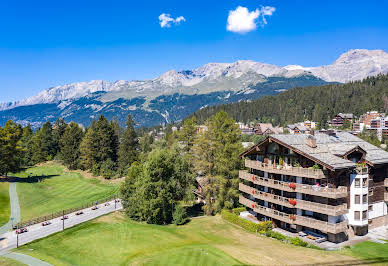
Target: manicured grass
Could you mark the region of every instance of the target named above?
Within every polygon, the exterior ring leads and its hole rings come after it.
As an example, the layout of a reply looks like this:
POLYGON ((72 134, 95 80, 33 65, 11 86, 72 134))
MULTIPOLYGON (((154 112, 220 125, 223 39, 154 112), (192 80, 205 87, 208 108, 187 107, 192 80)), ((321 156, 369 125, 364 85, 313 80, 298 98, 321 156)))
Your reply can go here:
POLYGON ((38 216, 50 214, 61 210, 75 207, 111 196, 118 192, 118 184, 106 184, 96 179, 84 178, 78 173, 68 172, 64 172, 64 167, 58 164, 53 163, 45 165, 31 168, 14 175, 20 177, 25 177, 25 182, 18 182, 17 189, 21 211, 22 220, 27 220, 38 216), (27 177, 31 172, 33 176, 44 176, 40 182, 29 182, 27 177))
POLYGON ((221 219, 220 216, 194 219, 184 226, 177 226, 173 225, 165 226, 151 225, 134 222, 126 218, 120 213, 114 213, 66 230, 41 240, 29 244, 18 249, 19 252, 41 259, 55 265, 185 265, 225 265, 248 264, 273 265, 297 264, 332 263, 339 261, 352 261, 352 258, 336 253, 297 247, 264 237, 257 236, 221 219))
POLYGON ((19 262, 15 260, 4 257, 1 257, 0 255, 0 265, 3 266, 21 266, 26 264, 19 262))
POLYGON ((4 225, 5 224, 9 221, 10 215, 10 210, 9 191, 9 183, 7 182, 0 182, 0 226, 4 225))
POLYGON ((366 263, 375 265, 388 265, 388 243, 386 244, 382 244, 369 241, 365 241, 357 244, 353 246, 345 248, 341 253, 353 256, 365 260, 366 263))

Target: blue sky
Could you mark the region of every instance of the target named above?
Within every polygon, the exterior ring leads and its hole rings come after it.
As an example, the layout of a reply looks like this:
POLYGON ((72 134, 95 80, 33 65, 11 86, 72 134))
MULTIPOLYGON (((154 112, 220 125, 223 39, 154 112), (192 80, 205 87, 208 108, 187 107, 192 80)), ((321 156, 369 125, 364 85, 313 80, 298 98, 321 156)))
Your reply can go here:
POLYGON ((332 63, 340 54, 350 49, 359 48, 388 50, 388 20, 386 16, 388 1, 310 1, 260 1, 254 0, 208 1, 100 1, 96 0, 60 1, 9 1, 2 1, 0 8, 0 102, 12 101, 31 96, 46 88, 73 82, 101 79, 111 81, 153 78, 170 69, 191 69, 209 62, 230 62, 242 59, 247 59, 279 65, 298 64, 305 66, 313 66, 332 63), (228 17, 231 11, 235 11, 239 6, 245 8, 252 21, 241 21, 244 17, 237 16, 231 22, 244 25, 232 25, 227 29, 228 17), (159 16, 164 13, 173 20, 181 16, 185 20, 169 21, 170 27, 160 25, 159 16), (265 15, 266 25, 263 18, 264 7, 273 7, 272 15, 265 15))

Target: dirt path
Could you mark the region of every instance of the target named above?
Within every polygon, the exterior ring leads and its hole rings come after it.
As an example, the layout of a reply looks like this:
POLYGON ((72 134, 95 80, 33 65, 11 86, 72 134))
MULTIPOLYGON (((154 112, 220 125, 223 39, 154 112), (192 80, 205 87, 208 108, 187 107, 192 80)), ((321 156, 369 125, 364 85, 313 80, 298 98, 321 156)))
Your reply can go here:
POLYGON ((18 197, 16 189, 16 183, 12 182, 10 183, 9 184, 10 207, 11 211, 10 219, 7 224, 3 225, 0 229, 0 235, 5 233, 11 229, 13 224, 20 222, 20 209, 18 197), (13 217, 13 221, 11 220, 13 217))

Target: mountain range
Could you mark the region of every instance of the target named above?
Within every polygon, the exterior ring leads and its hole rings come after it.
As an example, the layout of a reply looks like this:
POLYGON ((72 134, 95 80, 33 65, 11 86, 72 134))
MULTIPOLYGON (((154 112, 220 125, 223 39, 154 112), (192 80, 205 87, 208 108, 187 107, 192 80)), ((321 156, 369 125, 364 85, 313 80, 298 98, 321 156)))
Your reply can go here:
POLYGON ((47 120, 52 121, 61 116, 68 121, 75 121, 86 126, 101 113, 110 118, 116 118, 123 124, 127 115, 131 113, 138 126, 152 126, 157 124, 178 121, 201 108, 211 105, 255 99, 265 95, 271 95, 295 87, 316 86, 331 82, 343 83, 362 79, 366 77, 388 72, 388 54, 381 50, 373 50, 357 49, 346 52, 330 65, 314 67, 304 67, 297 65, 279 66, 247 60, 242 60, 232 63, 210 63, 196 69, 179 71, 171 70, 154 79, 140 81, 136 80, 130 81, 121 80, 114 82, 109 82, 101 80, 73 83, 47 89, 32 97, 15 102, 5 103, 0 103, 0 125, 11 119, 24 125, 29 124, 38 127, 47 120))

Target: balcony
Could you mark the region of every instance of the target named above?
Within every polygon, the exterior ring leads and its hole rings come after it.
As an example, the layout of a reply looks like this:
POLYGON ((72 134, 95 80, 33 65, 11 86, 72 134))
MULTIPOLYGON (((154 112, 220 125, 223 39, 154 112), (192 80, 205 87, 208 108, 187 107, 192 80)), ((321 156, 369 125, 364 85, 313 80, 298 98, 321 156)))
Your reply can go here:
POLYGON ((258 205, 253 201, 249 200, 242 196, 239 197, 239 202, 245 206, 253 209, 255 212, 265 216, 285 222, 285 223, 294 224, 311 228, 317 229, 323 232, 331 233, 336 234, 347 231, 347 222, 344 221, 339 223, 333 224, 304 216, 292 215, 258 205))
POLYGON ((384 201, 388 202, 388 192, 385 192, 384 195, 384 201))
POLYGON ((245 159, 245 165, 246 167, 272 173, 279 174, 294 176, 304 177, 318 179, 326 178, 326 174, 325 176, 326 171, 319 169, 311 169, 300 167, 287 166, 277 165, 272 164, 272 165, 267 164, 259 161, 249 160, 250 159, 245 159))
POLYGON ((355 167, 355 172, 359 175, 365 175, 369 173, 369 170, 367 166, 361 165, 357 165, 356 169, 355 167))
POLYGON ((384 182, 384 186, 387 187, 388 187, 388 178, 385 178, 384 182))
POLYGON ((239 173, 240 178, 254 183, 263 186, 290 192, 294 192, 307 194, 330 198, 342 198, 346 197, 348 193, 347 191, 347 187, 330 188, 324 187, 320 187, 313 185, 302 184, 292 183, 296 186, 294 188, 290 187, 290 183, 285 182, 261 177, 251 174, 246 171, 241 170, 239 173))
POLYGON ((241 183, 239 185, 239 190, 248 194, 249 194, 258 199, 273 203, 290 208, 296 208, 315 212, 334 216, 341 215, 347 213, 348 209, 347 208, 347 204, 343 204, 335 206, 308 201, 303 200, 295 199, 295 206, 289 202, 289 198, 284 197, 265 192, 255 189, 241 183))

